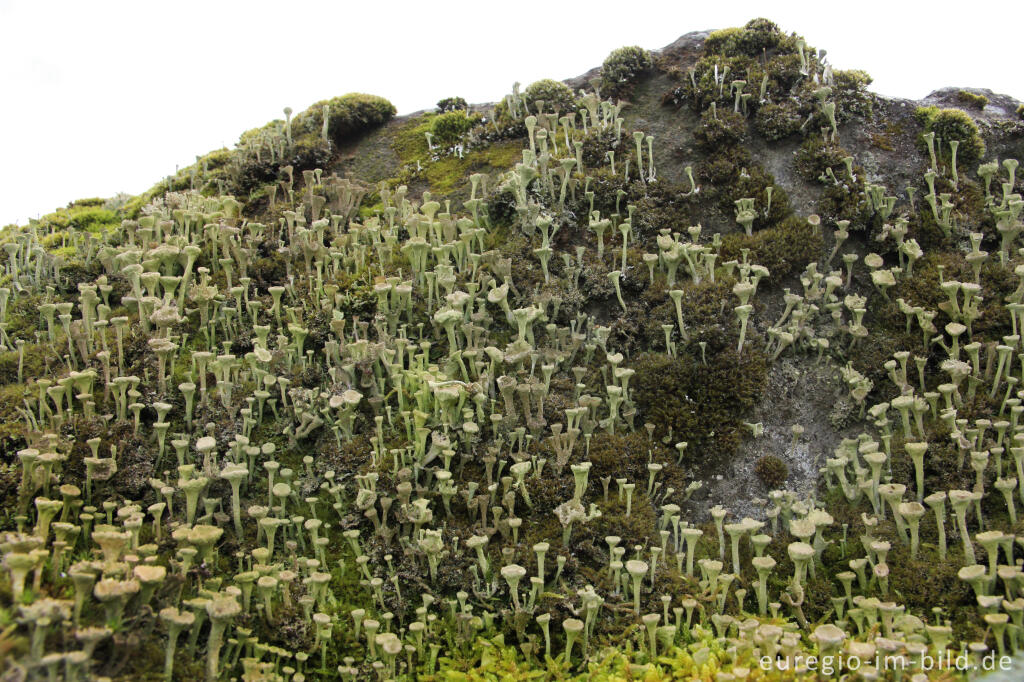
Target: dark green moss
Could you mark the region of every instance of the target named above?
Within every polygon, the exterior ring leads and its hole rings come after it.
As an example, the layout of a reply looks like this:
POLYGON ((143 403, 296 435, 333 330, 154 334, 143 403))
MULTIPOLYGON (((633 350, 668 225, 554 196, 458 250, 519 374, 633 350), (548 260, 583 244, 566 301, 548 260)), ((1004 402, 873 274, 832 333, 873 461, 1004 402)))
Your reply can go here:
POLYGON ((319 132, 297 135, 283 158, 279 157, 272 160, 267 152, 260 155, 240 152, 234 155, 229 188, 235 193, 244 197, 266 184, 276 182, 284 178, 282 170, 285 166, 292 166, 294 177, 301 178, 301 171, 325 167, 331 159, 331 151, 329 145, 324 143, 319 132))
POLYGON ((788 468, 784 462, 776 456, 772 455, 764 455, 755 463, 754 472, 767 489, 772 490, 781 488, 788 477, 788 468))
POLYGON ((647 465, 650 460, 664 464, 669 459, 663 445, 656 439, 651 440, 644 431, 639 430, 631 433, 611 434, 601 432, 595 434, 590 443, 589 460, 592 464, 590 475, 591 491, 596 494, 601 492, 600 478, 607 476, 614 478, 625 477, 634 482, 646 482, 648 476, 647 465))
POLYGON ((634 201, 637 209, 634 214, 633 229, 645 244, 653 240, 661 229, 666 229, 683 234, 689 226, 698 224, 705 217, 699 206, 700 194, 691 194, 688 180, 681 184, 659 179, 659 181, 648 186, 647 191, 634 201))
POLYGON ((750 349, 749 344, 741 356, 732 348, 708 354, 706 365, 701 361, 699 350, 696 357, 685 353, 675 358, 659 353, 645 353, 635 360, 636 401, 641 411, 641 420, 655 424, 657 436, 667 436, 671 428, 673 441, 688 441, 687 455, 696 458, 727 458, 735 452, 741 438, 742 419, 763 395, 767 371, 766 359, 759 351, 750 349))
POLYGON ((739 114, 727 109, 720 109, 714 112, 709 109, 701 115, 700 124, 695 128, 693 133, 695 141, 704 150, 710 152, 720 149, 724 146, 731 146, 740 144, 745 141, 747 131, 746 120, 739 114))
POLYGON ((801 272, 811 261, 819 259, 823 252, 824 244, 821 235, 815 233, 805 218, 791 216, 774 227, 760 230, 749 236, 742 233, 727 234, 723 239, 719 258, 722 262, 741 259, 743 249, 750 250, 749 261, 767 267, 770 273, 770 281, 778 283, 793 274, 801 272))
POLYGON ((442 113, 462 110, 463 111, 468 111, 468 104, 464 98, 455 96, 457 97, 449 97, 439 100, 436 105, 437 110, 442 113))
POLYGON ((793 101, 787 101, 777 104, 769 102, 758 108, 753 120, 754 129, 764 138, 769 141, 778 141, 793 136, 799 132, 804 118, 800 113, 798 106, 793 101))
POLYGON ((798 174, 807 181, 813 183, 832 182, 820 179, 825 175, 827 169, 831 169, 836 177, 842 179, 845 174, 845 165, 842 159, 850 155, 846 150, 837 144, 826 142, 820 134, 809 135, 801 144, 794 159, 795 168, 798 174))
POLYGON ((832 97, 836 104, 836 117, 839 122, 844 122, 855 116, 868 117, 872 116, 872 107, 873 97, 867 87, 874 81, 869 74, 861 70, 836 70, 833 74, 832 97))
MULTIPOLYGON (((677 282, 676 288, 682 290, 681 307, 688 334, 692 343, 705 342, 707 353, 714 353, 721 349, 735 344, 738 333, 738 327, 732 307, 724 303, 731 294, 735 280, 728 278, 719 278, 714 282, 705 280, 697 284, 687 279, 677 282)), ((644 317, 647 344, 647 348, 664 348, 664 335, 661 325, 665 324, 678 325, 674 301, 670 299, 663 283, 659 280, 643 297, 650 310, 644 317)), ((699 348, 694 351, 699 354, 699 348)))
POLYGON ((608 504, 601 503, 602 515, 588 523, 573 528, 573 542, 578 543, 591 543, 598 547, 607 548, 604 538, 611 535, 621 537, 623 546, 649 545, 657 539, 655 508, 644 492, 647 476, 645 471, 642 478, 631 478, 631 482, 638 483, 631 500, 630 515, 626 515, 625 499, 619 500, 614 481, 610 487, 611 491, 608 504))

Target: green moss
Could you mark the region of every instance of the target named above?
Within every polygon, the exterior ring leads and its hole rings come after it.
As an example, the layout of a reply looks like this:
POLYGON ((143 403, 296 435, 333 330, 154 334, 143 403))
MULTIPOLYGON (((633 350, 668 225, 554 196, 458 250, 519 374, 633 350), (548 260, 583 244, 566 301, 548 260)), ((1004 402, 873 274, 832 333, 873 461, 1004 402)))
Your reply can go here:
POLYGON ((1017 107, 1016 112, 1017 116, 1022 120, 1024 120, 1024 104, 1022 104, 1017 107))
POLYGON ((707 151, 713 151, 724 146, 731 146, 740 144, 745 140, 747 130, 746 121, 741 115, 730 110, 723 109, 713 112, 709 109, 702 114, 700 123, 693 131, 694 138, 700 147, 707 151))
POLYGON ((522 158, 522 146, 517 140, 497 143, 480 149, 471 150, 460 159, 456 156, 447 157, 431 164, 425 171, 425 175, 434 191, 445 194, 469 183, 469 175, 476 172, 499 171, 508 170, 522 158))
POLYGON ((788 100, 779 104, 769 102, 759 107, 754 116, 753 122, 755 130, 768 141, 778 141, 797 134, 800 130, 803 119, 796 103, 788 100))
POLYGON ((819 259, 822 255, 824 244, 821 235, 815 233, 804 217, 791 216, 783 221, 777 226, 760 230, 750 236, 740 233, 725 235, 719 257, 722 262, 741 259, 743 249, 749 249, 749 261, 765 266, 770 271, 770 281, 778 283, 793 274, 801 272, 811 261, 819 259))
POLYGON ((427 144, 425 134, 432 131, 433 120, 438 114, 427 113, 417 117, 411 118, 397 129, 392 140, 392 147, 403 164, 414 163, 418 160, 422 163, 426 161, 430 151, 427 144))
POLYGON ((829 178, 822 179, 827 169, 831 169, 836 177, 842 179, 846 173, 843 158, 849 155, 846 150, 837 144, 826 142, 822 136, 817 134, 808 136, 801 144, 797 152, 794 162, 797 173, 808 182, 817 183, 830 183, 829 178))
POLYGON ((461 97, 446 97, 437 102, 436 107, 440 113, 459 111, 468 111, 469 107, 465 99, 461 97))
POLYGON ((601 88, 602 96, 613 98, 628 98, 634 83, 637 78, 652 67, 652 60, 648 51, 638 46, 626 46, 612 51, 604 61, 601 68, 601 88))
POLYGON ((671 427, 673 441, 688 441, 687 455, 696 458, 727 458, 735 452, 741 438, 741 423, 744 416, 760 399, 763 394, 767 371, 767 360, 758 350, 748 349, 738 356, 734 348, 724 348, 708 355, 707 364, 702 363, 698 350, 696 357, 686 353, 675 358, 659 353, 645 353, 634 361, 636 372, 636 401, 641 411, 641 420, 655 424, 657 436, 667 436, 671 427))
POLYGON ((989 102, 988 98, 983 95, 974 93, 964 90, 960 90, 957 94, 957 100, 963 104, 982 111, 989 102))
POLYGON ((451 145, 455 143, 478 122, 479 116, 470 116, 463 110, 455 110, 446 113, 442 113, 433 118, 431 126, 431 131, 437 143, 447 145, 451 145))
POLYGON ((836 143, 827 142, 819 135, 811 135, 803 142, 798 150, 794 161, 797 173, 806 180, 824 185, 816 210, 825 225, 831 225, 840 220, 850 220, 850 231, 866 230, 870 233, 882 225, 881 216, 872 211, 868 202, 864 199, 866 170, 854 162, 851 175, 843 159, 854 156, 836 143))
POLYGON ((649 439, 644 431, 636 431, 631 433, 622 433, 610 434, 602 432, 595 433, 590 444, 589 457, 592 467, 590 474, 591 492, 597 494, 601 491, 600 478, 608 476, 614 478, 625 477, 634 482, 646 481, 648 476, 647 463, 652 460, 663 464, 667 457, 662 443, 649 439))
MULTIPOLYGON (((958 164, 964 164, 960 167, 970 167, 985 156, 986 146, 977 126, 969 114, 959 109, 940 109, 934 106, 918 108, 915 113, 916 118, 924 127, 924 133, 934 132, 936 136, 936 152, 939 157, 948 161, 950 157, 949 141, 956 140, 960 142, 957 155, 958 164)), ((927 150, 926 145, 922 137, 919 142, 920 149, 927 150)))
MULTIPOLYGON (((697 284, 687 279, 677 282, 676 288, 682 290, 681 307, 684 319, 691 342, 691 352, 699 356, 700 351, 696 344, 700 342, 706 343, 706 353, 715 353, 724 348, 735 347, 739 327, 731 307, 722 303, 730 296, 735 279, 720 277, 714 282, 705 280, 697 284)), ((644 295, 644 299, 651 309, 644 319, 646 327, 647 348, 664 348, 664 334, 660 326, 666 324, 677 325, 677 317, 674 303, 669 296, 662 280, 658 280, 644 295)))
POLYGON ((755 161, 746 147, 738 144, 723 144, 708 148, 709 156, 695 166, 694 173, 701 188, 699 199, 703 207, 717 209, 721 219, 729 224, 735 224, 735 201, 740 198, 753 198, 758 215, 753 228, 759 230, 774 226, 792 213, 787 193, 775 183, 774 177, 755 161), (768 204, 768 187, 773 188, 770 210, 768 204))
POLYGON ((434 154, 427 146, 425 133, 432 130, 436 119, 453 114, 438 115, 429 113, 406 122, 395 134, 391 145, 402 163, 406 165, 407 176, 400 178, 404 181, 420 178, 426 180, 431 191, 441 194, 448 194, 469 183, 469 175, 473 173, 509 169, 522 159, 522 143, 516 139, 465 149, 462 159, 455 154, 447 154, 432 158, 434 154), (419 161, 419 171, 415 168, 419 161))
POLYGON ((726 54, 736 51, 736 44, 743 33, 743 29, 739 27, 729 27, 723 29, 715 30, 709 34, 704 43, 704 47, 705 51, 711 54, 726 54))
POLYGON ((873 97, 867 87, 874 81, 867 72, 860 70, 837 70, 833 72, 832 99, 837 102, 836 117, 840 122, 848 120, 855 115, 870 117, 872 113, 872 105, 873 97))
POLYGON ((329 107, 328 135, 336 144, 342 143, 354 136, 363 133, 388 121, 396 112, 394 105, 386 99, 378 96, 359 93, 351 93, 341 96, 317 102, 295 116, 292 129, 297 133, 320 135, 323 122, 323 106, 329 107))
POLYGON ((698 205, 700 194, 690 194, 689 181, 679 184, 659 178, 659 182, 651 184, 643 195, 635 200, 637 209, 634 215, 633 229, 646 244, 656 237, 660 229, 668 229, 672 232, 684 233, 688 227, 699 223, 704 216, 698 205))
POLYGON ((779 457, 772 455, 764 455, 755 464, 754 471, 760 480, 768 490, 773 490, 781 488, 784 485, 789 473, 786 465, 779 457))
POLYGON ((897 123, 885 123, 884 129, 879 132, 874 132, 869 135, 873 146, 884 151, 894 151, 898 140, 904 133, 903 126, 897 123))
MULTIPOLYGON (((648 545, 657 540, 656 521, 656 513, 653 505, 645 493, 647 474, 645 470, 642 476, 629 480, 637 484, 631 502, 629 515, 627 517, 625 499, 619 500, 615 481, 611 482, 608 504, 601 502, 602 516, 573 529, 573 542, 591 541, 596 547, 604 544, 604 537, 615 535, 621 538, 623 546, 648 545)), ((626 474, 619 474, 620 479, 626 474)))
POLYGON ((929 250, 915 263, 913 277, 899 279, 895 288, 896 298, 903 298, 910 306, 921 306, 930 310, 937 310, 937 304, 948 299, 939 287, 940 283, 939 265, 942 267, 943 277, 947 279, 955 278, 954 272, 959 270, 958 263, 954 254, 941 252, 937 250, 929 250))
MULTIPOLYGON (((11 454, 24 445, 26 433, 26 426, 19 411, 23 404, 25 385, 15 383, 15 379, 11 379, 9 383, 0 387, 0 453, 11 454)), ((0 360, 5 366, 9 360, 5 352, 0 360)))
POLYGON ((753 57, 758 57, 765 51, 770 51, 782 48, 792 48, 793 44, 774 22, 763 18, 757 18, 750 21, 742 28, 728 28, 712 32, 705 41, 704 48, 707 53, 733 56, 738 54, 753 57))
POLYGON ((75 230, 88 232, 94 234, 101 234, 119 226, 121 219, 116 211, 105 208, 106 200, 100 199, 85 199, 70 203, 67 207, 43 216, 36 221, 40 227, 49 232, 58 233, 68 230, 75 230))
POLYGON ((544 101, 544 111, 548 112, 557 111, 565 114, 576 110, 575 97, 571 89, 564 83, 550 79, 542 79, 529 85, 522 94, 530 113, 537 113, 537 101, 544 101))

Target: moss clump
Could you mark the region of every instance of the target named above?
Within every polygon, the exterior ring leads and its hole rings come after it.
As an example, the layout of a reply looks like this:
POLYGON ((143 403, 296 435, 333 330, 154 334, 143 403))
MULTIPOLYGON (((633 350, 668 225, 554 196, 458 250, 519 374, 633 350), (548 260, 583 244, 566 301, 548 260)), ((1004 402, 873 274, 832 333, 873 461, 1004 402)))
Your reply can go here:
POLYGON ((816 234, 805 219, 794 215, 787 218, 776 226, 757 231, 751 236, 739 233, 729 234, 724 237, 721 251, 721 261, 740 260, 743 249, 750 249, 750 261, 765 266, 770 272, 770 281, 778 283, 793 273, 802 271, 810 262, 821 256, 824 244, 820 234, 816 234))
POLYGON ((790 100, 778 104, 769 102, 759 107, 754 116, 753 122, 755 130, 768 141, 778 141, 797 134, 800 130, 803 119, 796 104, 790 100))
MULTIPOLYGON (((242 134, 239 144, 240 149, 233 155, 229 186, 232 192, 240 196, 247 196, 263 185, 283 179, 282 168, 292 165, 294 176, 301 177, 301 171, 325 167, 331 159, 331 151, 329 145, 322 140, 319 133, 306 133, 294 136, 292 146, 286 149, 285 157, 278 157, 272 160, 267 152, 259 155, 243 151, 250 141, 255 142, 265 135, 273 135, 284 124, 280 121, 274 121, 259 129, 255 129, 242 134)), ((182 189, 188 186, 183 184, 182 189)))
POLYGON ((528 108, 531 113, 537 113, 537 101, 544 101, 544 111, 550 112, 555 111, 563 114, 575 111, 576 107, 574 94, 568 86, 561 82, 550 79, 543 79, 530 84, 523 93, 523 97, 528 108))
POLYGON ((811 135, 804 140, 797 151, 794 162, 797 173, 804 179, 811 183, 832 182, 825 175, 827 169, 831 169, 836 178, 842 178, 845 174, 845 168, 843 160, 848 154, 846 150, 837 144, 826 142, 821 135, 811 135))
POLYGON ((787 37, 774 22, 764 18, 755 18, 741 28, 733 27, 712 32, 705 41, 704 47, 706 52, 710 54, 727 55, 743 55, 751 57, 758 57, 765 51, 774 50, 787 43, 787 37))
POLYGON ((444 145, 451 145, 455 143, 476 124, 478 117, 467 115, 466 110, 453 110, 438 115, 432 120, 431 131, 437 143, 444 145))
POLYGON ((685 353, 677 357, 656 353, 640 354, 635 363, 636 401, 641 411, 640 418, 655 425, 657 436, 668 436, 671 429, 673 442, 684 441, 689 443, 688 451, 699 457, 728 457, 735 453, 740 441, 742 417, 759 401, 764 391, 767 369, 766 359, 759 351, 747 348, 741 356, 732 348, 724 348, 714 353, 708 353, 707 364, 702 363, 699 352, 696 357, 685 353))
POLYGON ((754 472, 769 491, 777 489, 784 485, 789 473, 786 465, 779 457, 772 455, 764 455, 755 463, 754 472))
POLYGON ((464 98, 455 96, 457 97, 449 97, 439 100, 436 105, 439 112, 443 113, 457 111, 468 111, 468 104, 464 98))
POLYGON ((625 46, 612 51, 604 61, 601 70, 601 88, 603 96, 612 97, 628 97, 637 78, 652 67, 652 60, 648 51, 638 46, 625 46))
POLYGON ((646 481, 648 476, 647 463, 652 460, 664 464, 666 459, 664 449, 660 442, 650 440, 642 429, 631 433, 611 434, 601 432, 595 433, 590 443, 589 460, 593 465, 590 475, 591 489, 595 492, 602 490, 600 479, 607 476, 614 478, 625 477, 632 481, 646 481))
POLYGON ((957 94, 957 100, 963 104, 982 111, 989 102, 988 98, 984 95, 978 94, 965 90, 960 90, 957 94))
MULTIPOLYGON (((936 154, 945 161, 950 159, 949 141, 956 140, 960 142, 957 154, 957 162, 965 167, 978 162, 985 155, 986 146, 977 126, 969 114, 959 109, 941 109, 933 106, 917 108, 915 115, 924 128, 925 133, 934 132, 936 137, 936 154)), ((927 147, 922 135, 919 146, 926 151, 927 147)))
POLYGON ((1024 104, 1022 104, 1017 107, 1016 112, 1017 116, 1022 120, 1024 120, 1024 104))
POLYGON ((700 123, 693 131, 694 139, 701 148, 710 151, 726 146, 740 145, 745 139, 747 128, 745 119, 739 114, 729 110, 719 110, 714 112, 709 109, 702 114, 700 123))
POLYGON ((833 98, 837 104, 836 117, 840 122, 848 120, 854 115, 867 117, 871 116, 873 96, 867 90, 873 79, 866 71, 853 69, 855 70, 836 70, 833 75, 833 98))
POLYGON ((884 129, 878 132, 870 133, 870 138, 873 146, 884 151, 894 151, 896 148, 896 143, 900 137, 904 134, 903 126, 897 123, 887 123, 884 129))
POLYGON ((698 194, 689 194, 690 189, 689 182, 676 183, 658 178, 658 182, 649 185, 646 193, 635 201, 637 207, 633 222, 633 228, 643 240, 654 238, 660 229, 668 229, 672 232, 684 233, 689 226, 699 223, 703 216, 698 207, 698 194))
POLYGON ((699 148, 707 154, 707 158, 694 167, 694 173, 701 190, 700 197, 701 207, 705 209, 710 206, 716 208, 722 221, 735 225, 735 203, 738 198, 753 198, 758 215, 754 227, 758 230, 773 226, 793 213, 786 192, 775 184, 774 177, 756 162, 749 151, 742 143, 745 139, 747 123, 743 117, 729 110, 720 110, 714 115, 709 111, 702 113, 701 122, 694 131, 694 138, 699 148), (771 187, 771 205, 768 204, 768 191, 771 187))
MULTIPOLYGON (((696 284, 689 280, 677 281, 676 288, 685 292, 681 298, 681 309, 694 353, 701 353, 696 343, 705 343, 705 353, 709 356, 723 349, 735 347, 738 331, 735 315, 730 307, 722 303, 731 294, 731 289, 735 283, 735 279, 719 277, 714 283, 706 280, 696 284)), ((670 298, 662 281, 658 281, 644 293, 644 300, 650 308, 644 319, 647 348, 664 348, 664 333, 660 325, 669 324, 674 327, 678 324, 675 304, 670 298)))
POLYGON ((385 98, 373 95, 358 93, 350 93, 341 96, 317 102, 295 117, 294 125, 297 131, 319 134, 322 128, 324 106, 329 107, 328 135, 337 145, 354 136, 387 122, 396 112, 394 105, 385 98))

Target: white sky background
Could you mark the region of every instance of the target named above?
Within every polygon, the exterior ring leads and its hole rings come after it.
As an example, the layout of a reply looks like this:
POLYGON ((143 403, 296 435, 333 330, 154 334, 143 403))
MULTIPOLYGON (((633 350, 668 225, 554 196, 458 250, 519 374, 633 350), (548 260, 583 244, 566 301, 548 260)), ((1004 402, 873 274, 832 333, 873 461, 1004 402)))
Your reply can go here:
POLYGON ((1024 24, 1024 2, 956 3, 957 10, 896 1, 741 2, 590 0, 582 3, 501 1, 403 3, 382 1, 170 2, 57 2, 0 0, 0 225, 28 220, 78 198, 140 192, 208 150, 234 145, 242 131, 281 117, 284 105, 300 111, 315 101, 352 91, 387 96, 403 114, 432 107, 442 97, 459 95, 471 102, 497 101, 519 80, 524 85, 541 78, 565 79, 599 65, 612 49, 632 43, 656 50, 688 31, 739 25, 763 15, 827 51, 835 68, 867 70, 874 78, 873 91, 918 99, 945 85, 983 87, 1024 99, 1024 63, 1019 45, 1024 24))

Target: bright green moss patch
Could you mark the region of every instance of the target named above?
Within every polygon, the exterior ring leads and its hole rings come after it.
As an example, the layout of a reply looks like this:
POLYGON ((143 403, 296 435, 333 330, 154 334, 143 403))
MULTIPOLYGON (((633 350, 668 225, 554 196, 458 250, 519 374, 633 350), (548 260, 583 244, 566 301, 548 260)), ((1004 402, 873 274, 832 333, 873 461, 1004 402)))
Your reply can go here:
POLYGON ((456 142, 477 123, 479 117, 469 115, 462 109, 438 114, 433 120, 431 128, 434 138, 438 143, 450 145, 456 142))
POLYGON ((445 194, 469 183, 468 174, 484 171, 507 170, 522 158, 521 145, 517 140, 495 144, 478 150, 473 150, 460 159, 456 156, 449 156, 432 163, 424 170, 424 175, 428 180, 433 191, 445 194))
MULTIPOLYGON (((923 127, 925 133, 934 132, 936 137, 936 153, 942 159, 949 160, 951 153, 949 142, 955 140, 960 141, 957 153, 957 162, 966 166, 976 163, 985 156, 986 145, 976 124, 969 114, 959 109, 940 109, 934 106, 919 107, 914 114, 923 127)), ((926 151, 927 146, 922 138, 919 146, 926 151)))
POLYGON ((974 93, 964 90, 960 90, 957 94, 958 101, 966 105, 982 111, 989 102, 988 98, 983 95, 974 93))
MULTIPOLYGON (((431 150, 427 144, 426 133, 433 133, 435 123, 451 116, 460 117, 466 121, 474 120, 460 111, 447 114, 427 113, 404 124, 394 135, 392 146, 405 168, 402 182, 418 178, 426 179, 431 191, 442 194, 447 194, 469 183, 469 175, 473 173, 509 169, 522 158, 522 142, 518 140, 504 141, 482 146, 471 146, 464 151, 461 159, 455 152, 443 152, 439 149, 431 150)), ((447 124, 442 124, 442 129, 450 129, 447 124)))
POLYGON ((432 132, 433 120, 439 115, 432 113, 426 113, 402 124, 394 134, 392 146, 403 164, 415 163, 417 161, 426 162, 429 152, 425 133, 432 132))
POLYGON ((41 217, 38 222, 41 227, 54 232, 71 229, 98 234, 118 226, 121 219, 116 211, 105 207, 107 201, 103 199, 86 199, 73 202, 66 207, 41 217))

